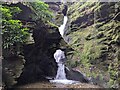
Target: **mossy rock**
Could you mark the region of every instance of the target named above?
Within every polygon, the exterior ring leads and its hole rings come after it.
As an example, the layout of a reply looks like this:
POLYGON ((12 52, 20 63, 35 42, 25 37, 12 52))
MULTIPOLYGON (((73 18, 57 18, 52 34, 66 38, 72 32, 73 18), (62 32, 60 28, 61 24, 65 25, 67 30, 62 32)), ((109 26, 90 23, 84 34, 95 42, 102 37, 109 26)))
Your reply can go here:
POLYGON ((57 14, 55 19, 55 23, 58 27, 59 26, 63 24, 63 20, 64 16, 61 14, 57 14))
MULTIPOLYGON (((98 84, 107 87, 115 87, 118 85, 115 79, 117 79, 115 77, 117 68, 116 67, 116 57, 118 50, 119 52, 120 36, 119 29, 120 23, 118 18, 117 18, 113 20, 112 19, 115 15, 115 4, 118 5, 118 3, 106 2, 100 2, 92 3, 85 2, 81 3, 79 2, 75 2, 69 6, 68 12, 68 16, 70 20, 69 33, 67 34, 71 39, 70 47, 74 49, 70 55, 68 59, 68 64, 70 67, 77 68, 81 69, 87 76, 93 77, 96 79, 97 76, 101 78, 99 81, 101 82, 96 84, 98 84), (108 70, 109 68, 110 63, 112 63, 113 61, 114 63, 110 70, 108 70), (107 76, 109 76, 109 79, 106 79, 104 80, 106 73, 104 72, 107 72, 107 76), (90 69, 92 66, 96 67, 92 72, 90 69), (109 84, 109 82, 111 83, 112 81, 112 84, 109 84), (112 79, 111 80, 111 81, 108 80, 112 79), (109 75, 110 73, 110 77, 109 75)), ((117 11, 116 11, 117 14, 119 12, 117 11)))

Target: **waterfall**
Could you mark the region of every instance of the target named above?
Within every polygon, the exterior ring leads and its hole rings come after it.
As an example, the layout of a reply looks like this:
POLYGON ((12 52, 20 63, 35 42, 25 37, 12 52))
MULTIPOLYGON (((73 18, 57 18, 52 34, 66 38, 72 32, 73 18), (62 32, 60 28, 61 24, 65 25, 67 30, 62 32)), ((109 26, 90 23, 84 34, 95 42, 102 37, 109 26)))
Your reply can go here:
MULTIPOLYGON (((74 84, 79 83, 79 81, 69 80, 66 78, 65 68, 64 64, 66 60, 65 56, 64 51, 63 51, 59 49, 55 51, 57 52, 54 53, 54 57, 57 63, 58 67, 57 74, 54 80, 50 80, 51 83, 58 83, 67 84, 71 84, 76 83, 74 84)), ((67 10, 67 6, 65 6, 65 10, 63 11, 64 13, 63 12, 64 16, 63 24, 58 28, 61 35, 66 42, 65 37, 65 29, 68 19, 67 14, 66 16, 67 10)))
POLYGON ((62 24, 59 28, 59 31, 62 37, 64 36, 65 31, 65 27, 68 20, 68 17, 66 16, 64 16, 63 25, 62 24))
POLYGON ((66 78, 65 68, 64 64, 66 60, 65 57, 64 51, 63 51, 59 49, 55 51, 57 52, 54 53, 54 57, 57 63, 58 67, 57 74, 54 80, 50 80, 51 83, 56 83, 69 84, 75 84, 79 83, 79 81, 69 80, 66 78))
POLYGON ((64 65, 65 59, 65 55, 63 51, 59 49, 55 51, 57 52, 54 53, 54 57, 58 65, 58 67, 57 74, 55 79, 59 79, 60 80, 61 79, 63 79, 61 80, 66 79, 65 69, 64 65))

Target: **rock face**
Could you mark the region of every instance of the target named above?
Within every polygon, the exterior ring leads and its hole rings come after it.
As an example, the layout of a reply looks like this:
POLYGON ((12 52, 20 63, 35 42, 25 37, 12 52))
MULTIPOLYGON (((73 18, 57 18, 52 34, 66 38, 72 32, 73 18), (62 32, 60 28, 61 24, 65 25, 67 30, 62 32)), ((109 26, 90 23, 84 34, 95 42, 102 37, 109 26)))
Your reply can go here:
POLYGON ((63 8, 62 12, 64 15, 65 17, 67 14, 68 9, 67 5, 64 5, 64 10, 63 8))
POLYGON ((24 67, 25 60, 23 56, 19 55, 20 56, 16 55, 9 55, 9 57, 5 57, 2 63, 2 68, 3 66, 2 71, 2 80, 3 84, 2 82, 3 86, 5 85, 5 87, 10 87, 18 82, 17 81, 17 80, 20 76, 22 72, 22 70, 24 67))
POLYGON ((76 2, 74 3, 69 5, 68 12, 69 21, 70 25, 69 24, 68 31, 69 31, 67 35, 71 38, 71 42, 70 45, 74 50, 75 51, 68 52, 67 56, 69 60, 68 59, 68 64, 70 67, 79 69, 82 72, 86 73, 87 76, 94 78, 93 82, 94 81, 98 84, 105 87, 118 87, 118 66, 119 68, 118 60, 120 52, 119 46, 120 44, 120 31, 119 33, 120 20, 119 21, 118 17, 120 18, 119 9, 120 11, 120 4, 119 2, 115 3, 111 2, 82 2, 76 2))
POLYGON ((55 27, 52 29, 49 28, 51 27, 45 26, 46 25, 40 23, 39 25, 36 25, 36 29, 34 29, 33 34, 33 36, 35 43, 31 44, 24 45, 24 51, 25 61, 26 59, 25 67, 21 76, 19 79, 20 84, 21 83, 25 83, 39 81, 46 81, 48 80, 44 77, 48 76, 55 77, 57 70, 57 66, 55 61, 53 55, 55 51, 59 46, 59 41, 60 43, 61 38, 55 27), (51 33, 48 32, 52 31, 51 32, 51 33))
MULTIPOLYGON (((46 25, 43 21, 33 21, 29 19, 31 18, 22 18, 22 16, 20 13, 21 18, 20 16, 16 17, 18 19, 27 23, 27 22, 31 22, 33 24, 31 29, 31 33, 34 40, 34 42, 25 44, 23 47, 23 54, 25 58, 25 66, 21 75, 19 79, 18 80, 18 84, 23 84, 30 83, 38 81, 48 81, 45 77, 49 76, 51 77, 55 77, 56 75, 57 69, 57 65, 54 59, 53 55, 56 49, 59 48, 60 44, 61 38, 60 34, 59 34, 57 26, 52 25, 47 23, 46 25)), ((27 17, 26 14, 25 12, 27 9, 28 12, 30 16, 32 12, 28 10, 30 9, 29 8, 23 5, 19 4, 16 5, 18 6, 23 10, 22 12, 23 14, 24 12, 23 17, 27 17), (25 11, 24 10, 25 8, 25 11)), ((59 10, 59 7, 58 8, 59 10)))
POLYGON ((66 75, 67 79, 71 80, 80 81, 82 83, 89 83, 89 81, 81 72, 71 69, 67 70, 69 69, 65 69, 66 71, 66 75))

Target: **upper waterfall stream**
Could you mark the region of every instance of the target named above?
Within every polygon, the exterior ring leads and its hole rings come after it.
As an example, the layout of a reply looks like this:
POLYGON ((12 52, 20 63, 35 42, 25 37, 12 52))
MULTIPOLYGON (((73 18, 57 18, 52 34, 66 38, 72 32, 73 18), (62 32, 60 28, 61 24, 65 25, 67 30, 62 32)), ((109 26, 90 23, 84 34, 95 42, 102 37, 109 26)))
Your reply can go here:
POLYGON ((64 16, 63 25, 62 25, 59 27, 59 31, 62 37, 64 36, 65 32, 65 27, 67 23, 68 19, 68 17, 66 16, 64 16))

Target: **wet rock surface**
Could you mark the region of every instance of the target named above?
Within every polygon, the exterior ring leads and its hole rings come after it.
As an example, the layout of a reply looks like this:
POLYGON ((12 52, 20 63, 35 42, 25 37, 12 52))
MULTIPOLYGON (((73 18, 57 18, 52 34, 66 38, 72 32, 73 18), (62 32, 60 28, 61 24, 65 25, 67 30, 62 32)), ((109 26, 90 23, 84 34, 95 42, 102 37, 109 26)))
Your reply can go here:
POLYGON ((82 83, 89 83, 90 82, 87 78, 87 77, 83 75, 80 71, 78 71, 71 69, 66 69, 66 75, 67 79, 71 80, 80 81, 82 83))
POLYGON ((57 31, 52 33, 50 33, 46 31, 51 29, 47 28, 46 27, 48 26, 42 26, 44 27, 39 27, 33 31, 33 36, 35 43, 31 44, 28 44, 24 45, 24 54, 26 62, 25 65, 25 69, 24 67, 23 72, 20 78, 19 79, 19 83, 21 84, 30 82, 41 81, 49 81, 44 77, 48 76, 55 77, 57 70, 57 66, 55 61, 53 57, 53 55, 56 49, 59 45, 59 42, 61 38, 58 32, 57 34, 57 31), (50 35, 52 34, 54 33, 54 35, 50 35))
POLYGON ((95 88, 99 90, 101 88, 103 88, 95 85, 82 83, 76 84, 67 85, 66 83, 66 85, 62 84, 54 84, 50 83, 42 82, 39 83, 38 81, 37 83, 33 83, 22 86, 16 87, 12 89, 18 90, 25 89, 25 88, 28 89, 37 89, 41 90, 45 89, 52 90, 56 89, 60 89, 64 90, 65 88, 65 90, 70 88, 71 89, 73 90, 76 89, 74 90, 79 89, 84 89, 82 88, 86 89, 91 88, 95 88))

